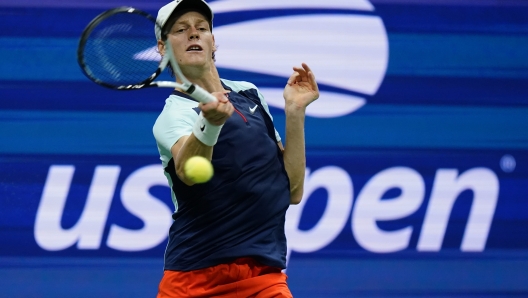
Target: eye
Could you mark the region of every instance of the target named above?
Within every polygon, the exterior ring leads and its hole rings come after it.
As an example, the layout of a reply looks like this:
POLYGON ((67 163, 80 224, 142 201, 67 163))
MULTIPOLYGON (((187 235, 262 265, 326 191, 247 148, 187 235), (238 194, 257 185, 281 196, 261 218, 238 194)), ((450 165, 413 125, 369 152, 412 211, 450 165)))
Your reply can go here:
POLYGON ((171 33, 174 34, 183 33, 185 31, 185 27, 180 27, 178 28, 174 28, 171 33))

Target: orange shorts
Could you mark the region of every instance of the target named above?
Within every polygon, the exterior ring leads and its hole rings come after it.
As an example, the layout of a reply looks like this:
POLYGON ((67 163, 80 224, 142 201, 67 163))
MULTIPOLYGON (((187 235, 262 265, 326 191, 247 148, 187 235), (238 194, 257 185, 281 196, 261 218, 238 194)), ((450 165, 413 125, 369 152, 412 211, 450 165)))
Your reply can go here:
POLYGON ((292 298, 292 295, 286 283, 287 277, 279 268, 262 265, 251 258, 240 258, 231 263, 218 265, 202 269, 185 272, 179 271, 165 270, 163 277, 160 283, 157 298, 182 298, 186 297, 221 298, 292 298))

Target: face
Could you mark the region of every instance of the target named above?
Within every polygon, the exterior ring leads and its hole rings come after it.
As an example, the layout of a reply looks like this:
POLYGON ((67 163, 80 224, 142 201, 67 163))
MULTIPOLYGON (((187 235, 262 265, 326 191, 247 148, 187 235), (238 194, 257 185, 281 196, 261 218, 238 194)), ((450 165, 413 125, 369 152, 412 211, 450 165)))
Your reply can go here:
POLYGON ((191 11, 178 18, 170 30, 168 36, 168 41, 170 41, 176 58, 181 68, 196 66, 203 67, 215 62, 212 59, 212 54, 215 49, 214 38, 210 29, 209 24, 205 17, 200 13, 191 11))

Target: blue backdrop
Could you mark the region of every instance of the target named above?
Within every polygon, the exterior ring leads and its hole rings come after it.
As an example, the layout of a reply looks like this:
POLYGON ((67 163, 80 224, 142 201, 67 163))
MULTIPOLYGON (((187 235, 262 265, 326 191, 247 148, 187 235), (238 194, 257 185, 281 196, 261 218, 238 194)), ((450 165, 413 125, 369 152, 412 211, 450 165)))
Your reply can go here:
MULTIPOLYGON (((483 297, 528 296, 528 4, 520 0, 497 1, 449 0, 422 1, 410 0, 257 1, 219 0, 210 2, 216 12, 214 33, 218 45, 217 64, 223 78, 250 81, 260 87, 269 102, 277 129, 284 138, 285 117, 279 94, 293 66, 305 62, 312 65, 322 92, 316 106, 309 108, 306 123, 307 167, 305 197, 302 204, 289 208, 286 229, 289 242, 288 281, 295 297, 483 297)), ((84 77, 76 62, 77 41, 85 25, 103 10, 122 5, 134 6, 155 14, 164 1, 77 1, 73 2, 24 0, 0 2, 0 297, 154 297, 161 277, 166 236, 173 208, 151 129, 170 89, 116 92, 96 85, 84 77)))

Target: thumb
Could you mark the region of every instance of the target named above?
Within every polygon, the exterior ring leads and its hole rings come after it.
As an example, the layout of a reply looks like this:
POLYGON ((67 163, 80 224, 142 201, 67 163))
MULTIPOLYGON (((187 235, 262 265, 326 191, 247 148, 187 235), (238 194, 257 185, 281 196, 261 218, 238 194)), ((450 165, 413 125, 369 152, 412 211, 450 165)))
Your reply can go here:
POLYGON ((219 92, 215 92, 211 94, 213 95, 217 98, 218 102, 220 102, 225 103, 229 101, 227 95, 227 93, 219 92))

